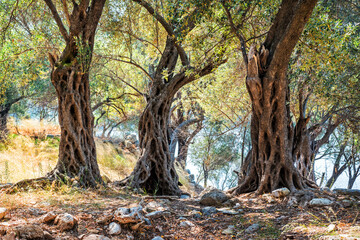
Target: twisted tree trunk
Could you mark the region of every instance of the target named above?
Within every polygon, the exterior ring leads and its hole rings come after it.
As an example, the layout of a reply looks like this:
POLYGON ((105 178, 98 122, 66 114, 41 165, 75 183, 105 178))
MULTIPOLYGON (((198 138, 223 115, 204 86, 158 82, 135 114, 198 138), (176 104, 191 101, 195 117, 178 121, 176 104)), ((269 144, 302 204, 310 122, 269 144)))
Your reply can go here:
POLYGON ((94 0, 89 3, 89 1, 83 0, 78 4, 73 0, 73 11, 71 15, 67 12, 66 0, 63 2, 66 19, 69 25, 69 33, 65 28, 55 6, 51 0, 44 0, 50 9, 64 39, 67 44, 59 59, 53 55, 49 54, 49 59, 52 66, 51 81, 56 90, 58 101, 59 120, 61 131, 61 136, 59 150, 59 158, 55 169, 48 174, 48 178, 55 180, 58 179, 65 181, 70 178, 77 180, 79 185, 83 187, 95 187, 102 182, 99 169, 96 158, 96 151, 93 133, 94 121, 91 108, 90 99, 89 72, 92 57, 94 42, 95 32, 106 0, 94 0))
POLYGON ((181 192, 178 186, 178 177, 176 173, 174 163, 170 155, 169 147, 168 124, 168 118, 173 96, 166 91, 162 91, 159 93, 152 91, 154 94, 150 96, 146 107, 140 118, 139 125, 139 145, 142 150, 141 155, 132 173, 128 178, 130 182, 130 186, 146 190, 148 193, 162 195, 179 195, 181 192))
POLYGON ((293 191, 297 189, 303 189, 314 185, 297 167, 294 162, 293 150, 294 138, 294 131, 291 123, 289 105, 289 84, 286 74, 291 53, 297 42, 305 25, 308 20, 317 1, 315 0, 283 0, 272 26, 269 31, 265 42, 258 53, 256 46, 252 46, 249 51, 248 56, 244 57, 247 61, 247 73, 246 84, 252 103, 251 136, 252 145, 251 160, 251 164, 243 182, 231 192, 239 193, 255 191, 259 194, 271 191, 280 187, 286 187, 293 191))

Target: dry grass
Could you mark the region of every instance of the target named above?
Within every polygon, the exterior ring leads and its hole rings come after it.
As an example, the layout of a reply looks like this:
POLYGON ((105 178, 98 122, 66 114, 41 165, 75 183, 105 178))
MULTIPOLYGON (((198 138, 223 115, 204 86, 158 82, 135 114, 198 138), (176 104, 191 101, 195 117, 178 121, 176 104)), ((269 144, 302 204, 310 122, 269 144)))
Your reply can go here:
POLYGON ((60 133, 60 128, 58 124, 55 124, 51 122, 34 120, 35 119, 26 119, 22 120, 18 125, 14 119, 10 118, 9 121, 9 129, 11 134, 17 134, 25 136, 35 137, 40 138, 45 138, 47 134, 48 135, 59 135, 60 133))
MULTIPOLYGON (((44 133, 57 135, 57 127, 51 124, 44 124, 33 121, 26 120, 17 127, 21 135, 14 134, 13 130, 17 128, 13 126, 9 128, 13 129, 6 142, 0 144, 0 183, 11 182, 16 182, 25 179, 34 178, 43 176, 53 168, 56 164, 58 156, 59 138, 33 138, 34 134, 44 133), (26 124, 29 124, 29 129, 26 128, 26 124)), ((96 140, 98 162, 102 175, 105 175, 112 180, 120 180, 129 174, 135 165, 138 156, 127 152, 124 152, 112 144, 96 140)))

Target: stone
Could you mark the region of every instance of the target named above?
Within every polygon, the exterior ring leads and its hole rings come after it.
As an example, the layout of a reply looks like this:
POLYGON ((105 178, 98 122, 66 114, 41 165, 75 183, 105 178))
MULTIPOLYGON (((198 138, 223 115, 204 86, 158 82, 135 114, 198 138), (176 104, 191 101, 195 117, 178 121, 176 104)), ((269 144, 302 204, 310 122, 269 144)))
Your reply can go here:
POLYGON ((7 214, 8 213, 8 209, 6 208, 2 208, 4 207, 0 208, 0 220, 4 218, 7 214))
POLYGON ((211 189, 211 190, 202 194, 200 201, 200 204, 208 206, 218 206, 230 199, 229 198, 223 191, 216 189, 211 189))
POLYGON ((45 214, 46 212, 40 209, 36 208, 29 208, 29 211, 31 214, 36 216, 45 214))
POLYGON ((130 209, 128 208, 119 208, 115 211, 114 215, 123 215, 130 214, 130 209))
POLYGON ((39 221, 42 223, 47 223, 52 221, 58 216, 53 212, 48 212, 48 213, 40 217, 39 221))
POLYGON ((237 211, 227 208, 220 208, 222 209, 218 209, 218 211, 224 214, 231 215, 236 215, 240 213, 241 212, 237 211))
POLYGON ((217 209, 216 208, 212 206, 207 206, 209 207, 205 207, 201 209, 202 214, 206 216, 209 216, 217 212, 217 209))
POLYGON ((145 211, 150 212, 157 211, 161 210, 161 211, 165 210, 165 209, 162 204, 159 204, 161 203, 154 201, 152 201, 148 203, 145 207, 145 211))
POLYGON ((226 235, 230 235, 234 234, 234 230, 235 226, 231 225, 230 225, 226 228, 228 229, 223 230, 222 233, 222 234, 226 235))
POLYGON ((272 196, 276 197, 277 198, 282 198, 288 196, 290 194, 290 190, 287 188, 279 188, 281 189, 277 189, 273 191, 272 192, 272 196))
POLYGON ((188 221, 184 221, 180 223, 179 226, 182 227, 186 228, 195 227, 195 226, 192 222, 188 221))
POLYGON ((344 200, 341 202, 344 207, 351 207, 352 205, 352 201, 350 200, 344 200))
POLYGON ((110 223, 110 224, 108 228, 108 233, 111 235, 117 235, 121 233, 121 226, 117 223, 114 222, 110 223))
POLYGON ((139 208, 135 207, 135 208, 128 209, 130 208, 120 208, 115 211, 114 215, 114 219, 120 223, 121 224, 136 223, 140 221, 141 221, 138 217, 137 215, 139 208))
POLYGON ((99 224, 106 224, 110 222, 113 218, 113 215, 109 214, 108 214, 106 215, 105 215, 101 217, 97 220, 95 221, 99 224))
POLYGON ((171 213, 166 211, 155 211, 150 213, 149 213, 145 215, 145 217, 150 218, 157 218, 163 216, 167 216, 171 215, 171 213))
POLYGON ((67 213, 63 214, 61 214, 56 217, 54 223, 60 230, 61 231, 67 231, 73 229, 77 224, 77 219, 71 215, 67 213))
POLYGON ((111 239, 107 237, 102 235, 92 234, 87 236, 86 235, 83 239, 82 237, 82 240, 111 240, 111 239))
POLYGON ((326 198, 314 198, 309 202, 309 206, 315 207, 316 206, 328 206, 334 203, 333 202, 333 201, 330 200, 326 198))
POLYGON ((335 224, 331 224, 327 227, 327 231, 330 232, 337 230, 336 229, 336 225, 335 224))
POLYGON ((260 229, 260 225, 256 223, 257 224, 253 224, 246 229, 245 232, 248 233, 252 233, 260 229))
POLYGON ((152 240, 165 240, 161 237, 159 236, 155 236, 157 237, 152 238, 152 240))
POLYGON ((23 226, 17 226, 13 228, 13 230, 15 233, 17 237, 17 239, 43 239, 44 237, 44 232, 42 228, 40 226, 36 225, 25 225, 23 226))
POLYGON ((185 194, 184 194, 180 196, 180 199, 190 199, 190 196, 185 194))
POLYGON ((355 196, 360 196, 360 190, 356 189, 347 189, 337 188, 332 190, 334 191, 333 192, 338 195, 342 195, 355 196))

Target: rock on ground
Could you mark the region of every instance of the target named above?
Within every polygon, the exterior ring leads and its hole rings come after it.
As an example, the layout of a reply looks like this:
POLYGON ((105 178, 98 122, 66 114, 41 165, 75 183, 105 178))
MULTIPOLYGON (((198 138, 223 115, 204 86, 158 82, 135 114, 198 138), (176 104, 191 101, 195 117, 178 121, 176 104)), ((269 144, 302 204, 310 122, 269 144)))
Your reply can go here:
POLYGON ((4 218, 8 212, 8 209, 6 208, 0 208, 0 220, 4 218))
POLYGON ((309 206, 328 206, 332 204, 334 202, 326 198, 315 198, 313 199, 309 202, 309 206))
POLYGON ((226 235, 230 235, 234 234, 234 230, 235 226, 231 225, 230 225, 226 228, 228 229, 223 230, 222 233, 222 234, 226 235))
POLYGON ((56 217, 54 222, 58 227, 60 230, 61 231, 65 231, 73 229, 77 224, 77 222, 76 218, 71 215, 67 213, 63 214, 61 214, 56 217))
POLYGON ((82 240, 111 240, 111 239, 107 237, 102 235, 92 234, 87 236, 86 235, 83 239, 82 237, 82 240))
POLYGON ((260 225, 256 223, 257 224, 254 224, 248 227, 245 231, 247 233, 252 233, 256 231, 260 228, 260 225))
POLYGON ((159 236, 155 236, 157 237, 152 238, 152 240, 165 240, 161 237, 159 236))
POLYGON ((113 222, 112 223, 111 222, 109 226, 108 233, 111 235, 117 235, 121 233, 121 226, 117 223, 113 222))
POLYGON ((192 222, 188 221, 184 221, 180 223, 180 227, 189 228, 190 227, 194 227, 195 226, 192 222))
POLYGON ((40 217, 40 222, 43 223, 47 223, 53 221, 56 217, 57 216, 54 212, 50 212, 40 217))
POLYGON ((212 215, 212 214, 217 212, 217 209, 216 208, 212 206, 207 206, 209 207, 205 207, 201 209, 202 214, 206 216, 208 216, 212 215))
POLYGON ((39 226, 35 225, 26 225, 22 226, 17 226, 13 228, 13 230, 15 233, 17 237, 17 239, 44 239, 44 233, 43 229, 39 226))
POLYGON ((200 204, 210 206, 218 206, 230 199, 229 198, 223 191, 216 189, 211 189, 210 191, 206 192, 202 195, 200 200, 200 204))
POLYGON ((279 188, 281 189, 277 189, 273 191, 272 190, 272 195, 277 198, 282 198, 288 196, 290 194, 290 190, 287 188, 279 188))

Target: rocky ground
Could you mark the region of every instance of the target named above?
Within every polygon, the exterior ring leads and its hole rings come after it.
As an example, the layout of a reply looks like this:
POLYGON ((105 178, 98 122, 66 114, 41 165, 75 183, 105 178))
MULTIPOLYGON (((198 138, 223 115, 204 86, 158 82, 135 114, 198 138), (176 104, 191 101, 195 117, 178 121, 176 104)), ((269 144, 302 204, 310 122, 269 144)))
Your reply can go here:
POLYGON ((10 194, 0 193, 0 239, 81 239, 85 240, 106 239, 152 239, 156 240, 167 239, 360 239, 360 194, 356 192, 339 191, 333 192, 328 190, 311 192, 300 192, 290 195, 286 189, 256 197, 252 194, 246 194, 236 197, 231 197, 218 190, 208 190, 198 197, 190 197, 185 195, 180 198, 174 197, 165 197, 145 196, 117 189, 105 189, 94 192, 72 189, 54 191, 50 189, 10 194))

